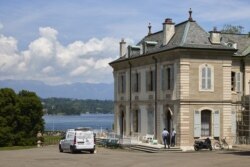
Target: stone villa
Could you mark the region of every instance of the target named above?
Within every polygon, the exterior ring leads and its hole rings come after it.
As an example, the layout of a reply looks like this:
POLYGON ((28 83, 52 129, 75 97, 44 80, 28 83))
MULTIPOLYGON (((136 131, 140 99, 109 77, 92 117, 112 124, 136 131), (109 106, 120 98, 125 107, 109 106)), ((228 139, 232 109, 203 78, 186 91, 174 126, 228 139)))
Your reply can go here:
POLYGON ((249 133, 238 132, 242 127, 249 130, 249 118, 242 116, 248 111, 248 107, 242 105, 244 97, 249 96, 250 66, 250 39, 249 34, 224 34, 215 29, 207 33, 192 17, 192 11, 189 10, 189 19, 176 25, 170 18, 165 19, 162 30, 154 33, 151 32, 150 24, 148 34, 135 46, 126 46, 126 42, 122 39, 120 43, 120 57, 116 60, 110 63, 113 69, 114 80, 115 104, 114 108, 115 114, 114 126, 115 132, 123 136, 134 136, 132 135, 144 136, 151 133, 161 144, 161 131, 166 128, 170 131, 174 128, 177 133, 176 141, 178 146, 183 149, 191 149, 195 139, 200 139, 210 137, 210 139, 218 139, 225 137, 230 146, 236 142, 237 137, 242 134, 249 137, 249 133))

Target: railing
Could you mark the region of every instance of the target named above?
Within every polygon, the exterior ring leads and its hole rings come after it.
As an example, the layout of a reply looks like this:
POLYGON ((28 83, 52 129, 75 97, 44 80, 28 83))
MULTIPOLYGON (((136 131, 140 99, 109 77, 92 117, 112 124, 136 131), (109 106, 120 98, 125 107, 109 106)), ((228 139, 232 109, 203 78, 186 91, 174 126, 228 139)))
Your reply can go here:
POLYGON ((236 137, 236 144, 250 144, 250 137, 248 136, 240 136, 236 137))

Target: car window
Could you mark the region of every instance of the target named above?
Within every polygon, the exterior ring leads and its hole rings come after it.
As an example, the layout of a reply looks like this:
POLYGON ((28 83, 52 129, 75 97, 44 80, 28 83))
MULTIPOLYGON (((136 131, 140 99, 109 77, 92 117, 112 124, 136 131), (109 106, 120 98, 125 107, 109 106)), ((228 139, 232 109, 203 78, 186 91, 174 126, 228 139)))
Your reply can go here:
POLYGON ((68 132, 66 136, 66 139, 73 139, 74 138, 74 134, 76 133, 72 132, 68 132))
POLYGON ((82 139, 92 139, 93 137, 93 133, 89 132, 78 132, 77 134, 77 138, 82 139))

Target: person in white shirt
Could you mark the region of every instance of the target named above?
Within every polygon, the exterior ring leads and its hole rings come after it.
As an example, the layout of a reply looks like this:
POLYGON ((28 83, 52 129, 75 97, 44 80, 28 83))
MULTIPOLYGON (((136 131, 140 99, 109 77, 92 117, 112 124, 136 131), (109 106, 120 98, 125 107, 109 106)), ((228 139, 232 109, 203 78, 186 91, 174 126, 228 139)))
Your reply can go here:
POLYGON ((175 142, 176 132, 173 127, 171 135, 171 146, 175 147, 173 146, 175 146, 175 142))
POLYGON ((164 145, 165 150, 166 148, 166 146, 167 144, 169 149, 169 144, 168 139, 169 133, 165 127, 162 133, 162 137, 164 145))

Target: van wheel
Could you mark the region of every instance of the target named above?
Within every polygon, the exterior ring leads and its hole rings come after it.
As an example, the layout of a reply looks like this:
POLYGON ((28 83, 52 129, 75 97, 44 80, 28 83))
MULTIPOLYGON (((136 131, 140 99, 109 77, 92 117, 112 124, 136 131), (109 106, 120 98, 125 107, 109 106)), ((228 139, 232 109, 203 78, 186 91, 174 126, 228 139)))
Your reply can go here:
POLYGON ((75 152, 75 151, 73 147, 71 145, 70 147, 70 151, 73 155, 75 152))
POLYGON ((96 150, 91 150, 90 152, 92 155, 95 151, 96 150))
POLYGON ((59 152, 63 152, 63 148, 62 150, 60 143, 59 145, 59 152))

